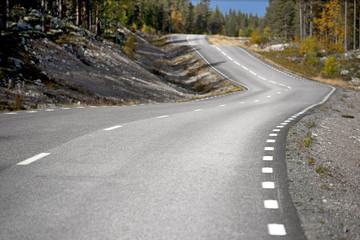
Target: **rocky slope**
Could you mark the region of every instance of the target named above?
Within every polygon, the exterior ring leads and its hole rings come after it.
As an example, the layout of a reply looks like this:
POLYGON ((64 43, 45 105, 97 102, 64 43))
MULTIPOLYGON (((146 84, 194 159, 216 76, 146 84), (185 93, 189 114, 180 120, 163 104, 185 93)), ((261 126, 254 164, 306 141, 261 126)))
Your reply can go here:
MULTIPOLYGON (((38 25, 40 13, 33 9, 29 14, 19 14, 19 21, 12 24, 12 31, 1 33, 0 66, 0 111, 27 109, 60 105, 87 104, 98 105, 176 101, 232 91, 242 90, 229 82, 221 79, 214 73, 186 46, 172 46, 165 37, 148 35, 140 32, 135 32, 136 42, 135 60, 127 56, 123 50, 124 40, 121 45, 99 38, 88 31, 77 27, 71 23, 48 17, 46 34, 41 33, 38 25)), ((118 35, 128 38, 131 32, 122 26, 118 31, 118 35)))

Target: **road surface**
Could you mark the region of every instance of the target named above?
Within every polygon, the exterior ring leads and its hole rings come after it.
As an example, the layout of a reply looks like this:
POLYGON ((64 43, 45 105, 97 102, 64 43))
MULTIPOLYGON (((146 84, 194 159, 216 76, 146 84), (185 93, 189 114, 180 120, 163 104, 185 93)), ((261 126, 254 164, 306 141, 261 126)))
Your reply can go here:
POLYGON ((288 128, 312 107, 326 100, 334 90, 330 87, 305 80, 273 68, 258 60, 242 49, 232 46, 210 46, 201 35, 172 35, 172 43, 190 45, 211 67, 223 77, 240 84, 247 90, 240 93, 188 102, 114 107, 59 108, 40 111, 0 114, 0 239, 210 239, 305 239, 300 223, 288 192, 285 159, 285 139, 288 128))

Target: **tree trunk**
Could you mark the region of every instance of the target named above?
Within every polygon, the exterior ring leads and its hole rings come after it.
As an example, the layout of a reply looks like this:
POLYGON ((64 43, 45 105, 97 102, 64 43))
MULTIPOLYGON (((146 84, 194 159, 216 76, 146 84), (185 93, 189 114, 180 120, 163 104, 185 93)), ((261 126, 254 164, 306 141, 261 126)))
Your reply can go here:
POLYGON ((91 15, 90 17, 91 13, 91 9, 90 0, 85 0, 86 2, 86 7, 85 5, 86 11, 86 26, 89 30, 90 28, 90 23, 91 15))
POLYGON ((303 40, 303 24, 302 20, 303 22, 302 11, 302 3, 301 5, 302 1, 300 0, 299 1, 299 10, 300 26, 300 39, 303 40))
POLYGON ((344 50, 347 51, 347 32, 348 28, 347 30, 348 26, 347 26, 348 24, 348 19, 347 21, 348 13, 347 5, 348 7, 347 0, 345 0, 345 24, 344 39, 344 50))
POLYGON ((44 34, 45 31, 45 0, 41 0, 41 29, 44 34))
POLYGON ((78 12, 77 17, 77 22, 80 27, 82 26, 82 14, 83 0, 78 0, 78 7, 77 14, 78 12))
POLYGON ((310 4, 310 24, 309 28, 310 32, 310 36, 312 39, 313 35, 313 1, 311 1, 310 4))
POLYGON ((2 3, 4 3, 4 5, 2 5, 2 19, 3 29, 5 30, 9 28, 10 9, 10 0, 6 0, 2 3))
POLYGON ((354 14, 353 29, 353 48, 355 51, 356 47, 356 13, 357 15, 356 10, 356 1, 358 0, 354 0, 354 14))
POLYGON ((100 31, 101 27, 100 29, 99 18, 99 7, 98 3, 96 3, 96 7, 95 18, 95 31, 96 35, 100 35, 100 31))
POLYGON ((59 0, 58 7, 58 17, 61 19, 63 19, 63 0, 59 0))

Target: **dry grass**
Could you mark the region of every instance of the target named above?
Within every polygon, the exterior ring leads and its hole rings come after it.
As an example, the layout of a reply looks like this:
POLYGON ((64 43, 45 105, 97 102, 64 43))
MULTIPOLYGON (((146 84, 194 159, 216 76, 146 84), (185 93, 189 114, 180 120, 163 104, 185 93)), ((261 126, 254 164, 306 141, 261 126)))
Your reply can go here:
POLYGON ((230 38, 225 36, 219 35, 211 35, 213 36, 208 36, 207 39, 211 44, 216 45, 229 45, 245 47, 245 43, 240 41, 240 39, 238 38, 230 38))

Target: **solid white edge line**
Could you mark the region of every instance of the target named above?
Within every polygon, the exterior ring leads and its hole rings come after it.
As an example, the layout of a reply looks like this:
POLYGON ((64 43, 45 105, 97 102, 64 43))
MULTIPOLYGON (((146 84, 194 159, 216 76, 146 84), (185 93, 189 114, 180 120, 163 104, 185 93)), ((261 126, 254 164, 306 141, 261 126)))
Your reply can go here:
POLYGON ((278 201, 276 200, 264 200, 264 207, 268 209, 277 209, 279 208, 278 201))
POLYGON ((104 131, 108 131, 112 130, 123 127, 119 125, 118 125, 116 126, 115 126, 103 129, 104 131))
POLYGON ((36 161, 49 155, 51 154, 49 153, 41 153, 37 155, 36 155, 21 162, 17 163, 17 165, 28 165, 36 161))
POLYGON ((268 230, 270 235, 281 236, 282 236, 286 235, 286 231, 285 228, 283 224, 268 224, 268 230))

